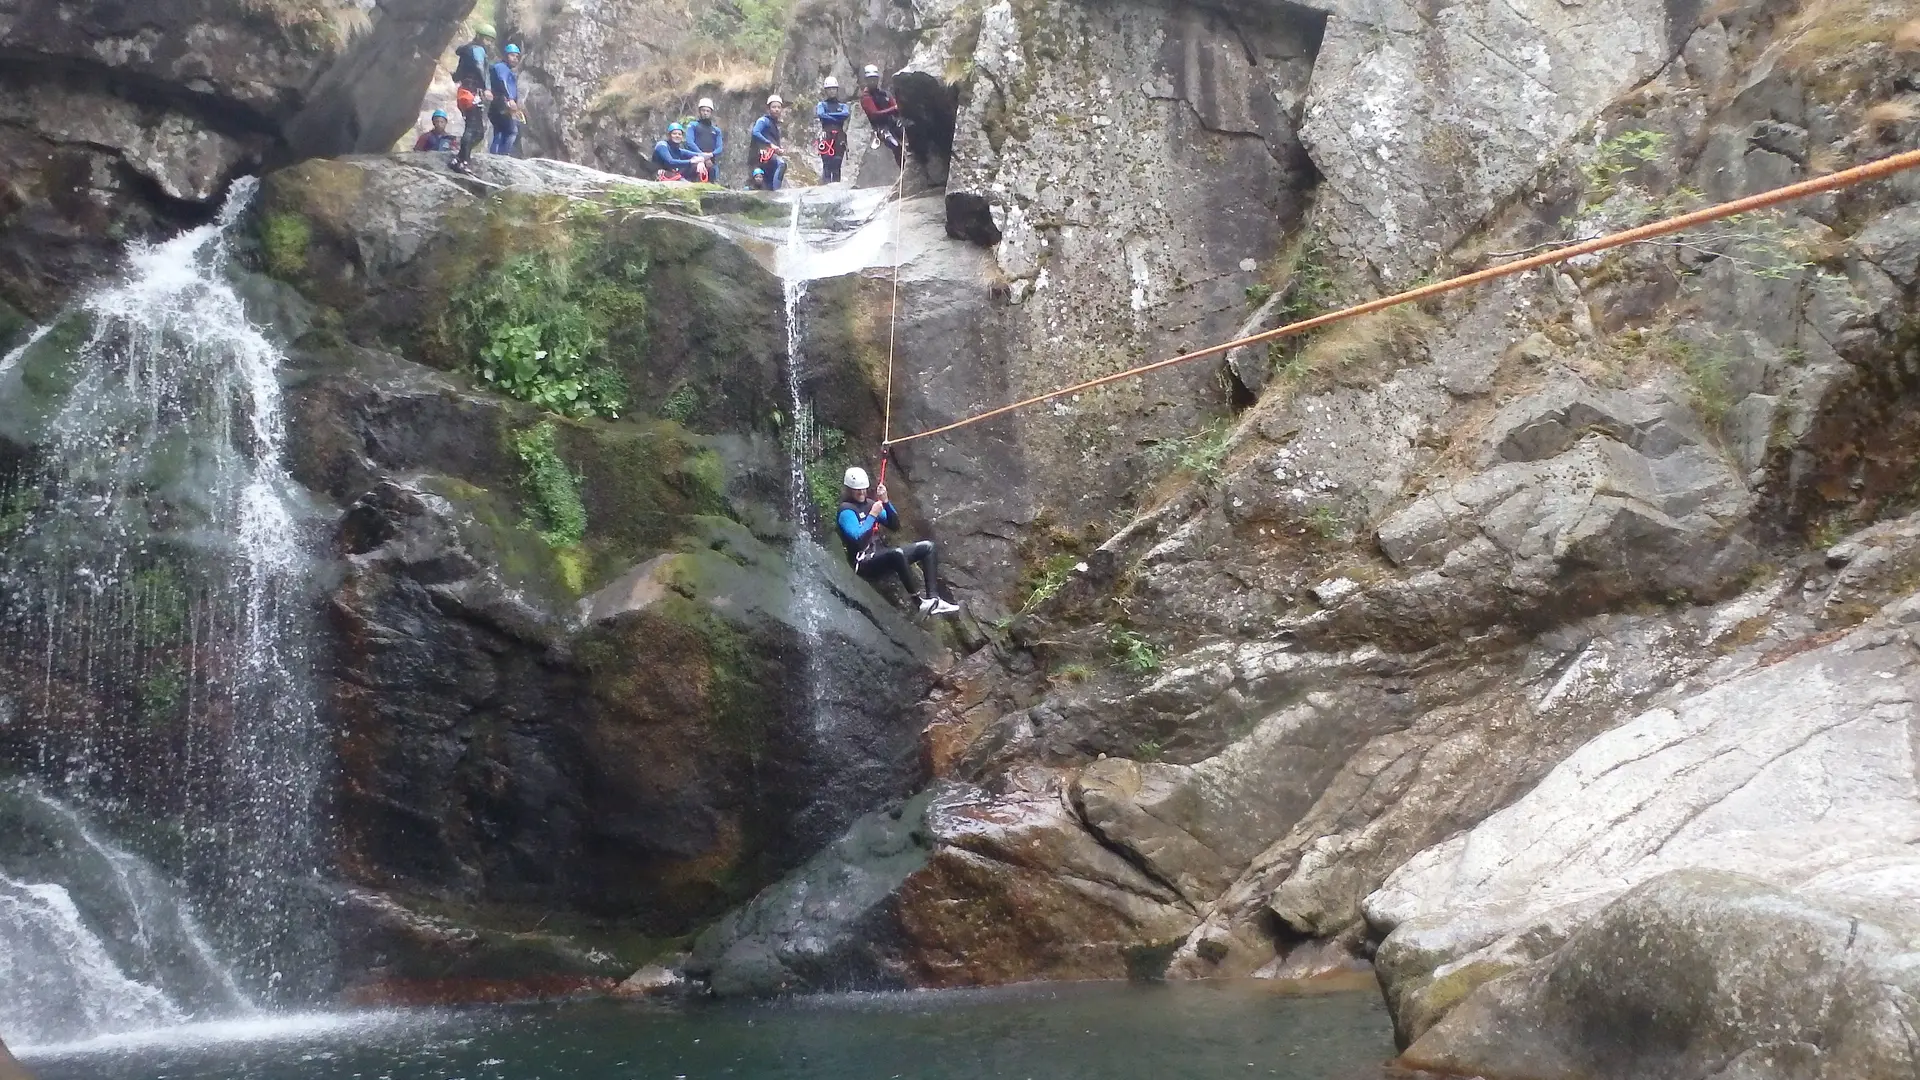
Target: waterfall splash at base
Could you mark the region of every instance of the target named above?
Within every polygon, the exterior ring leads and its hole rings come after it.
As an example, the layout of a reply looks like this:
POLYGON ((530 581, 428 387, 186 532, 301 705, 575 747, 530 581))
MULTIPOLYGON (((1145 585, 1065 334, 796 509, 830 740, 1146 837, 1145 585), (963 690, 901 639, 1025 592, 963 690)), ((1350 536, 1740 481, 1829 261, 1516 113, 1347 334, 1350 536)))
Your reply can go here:
MULTIPOLYGON (((312 561, 299 492, 285 470, 279 349, 248 318, 228 263, 228 244, 257 185, 239 181, 216 220, 161 244, 131 247, 122 278, 92 291, 0 364, 0 772, 20 774, 74 815, 84 814, 160 869, 96 840, 97 864, 122 868, 117 884, 44 859, 29 874, 10 864, 0 839, 0 964, 21 964, 22 942, 39 942, 37 985, 93 988, 50 996, 73 1003, 56 1029, 66 1039, 237 1009, 249 993, 266 1002, 310 997, 329 978, 330 936, 324 932, 322 785, 330 760, 307 667, 313 624, 312 561), (170 879, 202 914, 213 947, 149 980, 121 949, 125 926, 112 925, 100 889, 159 892, 170 879), (87 936, 99 942, 130 985, 113 991, 87 936), (69 971, 52 971, 48 955, 65 956, 69 971), (226 955, 232 975, 210 957, 226 955)), ((22 1012, 0 992, 0 1030, 18 1039, 22 1012)), ((183 925, 193 925, 181 902, 168 899, 183 925)))

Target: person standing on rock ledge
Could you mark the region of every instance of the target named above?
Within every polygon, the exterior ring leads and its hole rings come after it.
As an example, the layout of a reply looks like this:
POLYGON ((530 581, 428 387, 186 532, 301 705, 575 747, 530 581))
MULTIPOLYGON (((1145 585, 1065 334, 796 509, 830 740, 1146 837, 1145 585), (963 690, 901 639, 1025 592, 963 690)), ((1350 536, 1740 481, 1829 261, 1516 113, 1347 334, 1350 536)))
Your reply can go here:
POLYGON ((517 69, 521 61, 521 51, 517 45, 509 44, 505 46, 503 59, 493 65, 490 86, 492 100, 490 116, 495 131, 488 151, 495 155, 512 155, 516 147, 520 124, 524 115, 518 96, 517 69))
POLYGON ((888 499, 884 484, 870 492, 868 474, 860 467, 850 467, 844 475, 842 496, 837 517, 837 529, 850 562, 859 577, 868 581, 894 573, 909 596, 916 594, 909 567, 920 564, 924 581, 919 608, 921 614, 950 615, 958 611, 958 606, 940 598, 936 565, 936 548, 932 541, 921 541, 903 549, 884 544, 885 532, 899 529, 899 515, 888 499))
POLYGON ((846 126, 851 114, 850 106, 840 100, 840 85, 836 78, 829 76, 822 83, 823 98, 816 106, 816 115, 822 130, 822 136, 816 146, 822 162, 820 178, 822 184, 838 183, 842 178, 842 167, 847 144, 846 126))
POLYGON ((714 119, 715 109, 712 99, 703 97, 698 103, 696 118, 686 129, 686 141, 690 148, 708 156, 708 181, 717 184, 724 183, 719 170, 720 159, 725 147, 725 132, 714 119))
POLYGON ((876 65, 866 65, 863 74, 865 85, 860 94, 862 108, 876 138, 887 145, 895 157, 897 167, 903 164, 903 150, 902 129, 898 102, 890 93, 881 87, 881 71, 876 65))
POLYGON ((488 71, 488 52, 496 36, 495 28, 486 22, 476 26, 472 41, 456 50, 457 61, 453 76, 456 87, 456 105, 464 124, 457 155, 449 165, 455 172, 470 173, 472 152, 487 137, 488 71))
POLYGON ((783 181, 786 165, 784 150, 781 145, 782 135, 780 122, 784 101, 778 94, 769 97, 765 114, 756 121, 751 131, 751 143, 758 170, 763 171, 767 191, 779 190, 783 181))

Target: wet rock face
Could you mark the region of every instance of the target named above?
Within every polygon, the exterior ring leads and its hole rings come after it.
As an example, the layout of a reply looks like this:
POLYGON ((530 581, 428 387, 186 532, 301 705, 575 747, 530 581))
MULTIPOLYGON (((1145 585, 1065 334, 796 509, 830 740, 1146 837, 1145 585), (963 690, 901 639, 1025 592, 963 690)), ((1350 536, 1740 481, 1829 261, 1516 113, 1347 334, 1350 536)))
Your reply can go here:
MULTIPOLYGON (((834 557, 795 550, 776 412, 787 411, 779 282, 676 192, 646 184, 630 197, 663 201, 629 213, 587 199, 620 179, 561 164, 488 162, 486 176, 510 189, 483 198, 406 156, 309 163, 267 178, 257 219, 282 325, 312 327, 296 346, 289 406, 297 478, 340 509, 333 540, 340 581, 327 600, 335 640, 326 674, 343 767, 337 802, 348 882, 383 895, 355 925, 366 994, 398 1001, 446 980, 513 982, 541 973, 599 979, 599 967, 560 960, 586 946, 520 939, 544 912, 578 942, 657 940, 690 933, 809 856, 869 809, 907 797, 926 776, 917 731, 899 720, 925 691, 935 656, 931 640, 834 557), (447 315, 514 258, 572 258, 572 296, 624 312, 598 354, 624 376, 630 395, 619 420, 566 421, 477 386, 467 339, 449 335, 447 315), (554 426, 554 454, 575 477, 587 526, 577 544, 544 539, 531 521, 546 512, 514 441, 541 422, 554 426)), ((652 956, 606 945, 631 968, 652 956)))
POLYGON ((6 147, 0 180, 9 193, 0 208, 0 250, 10 254, 0 293, 37 313, 49 313, 75 284, 103 270, 112 250, 127 236, 151 236, 204 218, 230 179, 263 163, 386 148, 407 129, 418 97, 471 0, 407 0, 247 6, 222 0, 164 0, 136 5, 24 0, 0 12, 0 43, 16 81, 0 111, 0 141, 6 147))

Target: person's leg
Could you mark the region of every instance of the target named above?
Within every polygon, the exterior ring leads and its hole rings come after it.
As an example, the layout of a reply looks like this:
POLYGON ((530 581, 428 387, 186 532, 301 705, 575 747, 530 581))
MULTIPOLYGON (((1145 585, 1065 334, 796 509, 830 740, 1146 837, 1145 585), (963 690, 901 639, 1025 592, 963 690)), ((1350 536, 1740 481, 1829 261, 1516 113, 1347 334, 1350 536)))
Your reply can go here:
POLYGON ((909 570, 908 554, 900 548, 887 548, 877 552, 873 556, 858 563, 856 567, 857 575, 866 580, 877 580, 891 573, 898 578, 909 597, 916 594, 909 570))
POLYGON ((464 124, 455 161, 462 165, 470 164, 472 152, 486 138, 485 108, 477 106, 472 109, 461 111, 464 124))
POLYGON ((493 134, 489 149, 490 154, 505 156, 512 154, 517 135, 518 123, 511 115, 497 114, 492 117, 493 134))
POLYGON ((923 540, 912 545, 902 551, 906 561, 920 566, 925 582, 925 589, 920 595, 924 598, 932 599, 939 596, 936 547, 933 542, 923 540))
POLYGON ((770 190, 778 190, 783 186, 786 163, 784 156, 776 156, 772 161, 768 176, 770 190))

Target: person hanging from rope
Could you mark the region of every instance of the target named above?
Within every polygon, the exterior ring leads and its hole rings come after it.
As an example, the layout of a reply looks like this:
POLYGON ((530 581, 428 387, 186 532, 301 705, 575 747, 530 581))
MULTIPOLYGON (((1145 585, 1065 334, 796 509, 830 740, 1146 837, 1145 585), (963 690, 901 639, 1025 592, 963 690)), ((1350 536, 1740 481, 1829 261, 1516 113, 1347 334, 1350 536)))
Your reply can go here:
POLYGON ((456 105, 464 123, 457 154, 449 166, 454 172, 470 173, 472 152, 487 138, 488 72, 488 52, 496 36, 495 28, 486 22, 475 27, 473 40, 456 50, 457 61, 453 77, 456 87, 456 105))
POLYGON ((823 98, 816 106, 816 115, 822 130, 822 138, 815 144, 822 161, 821 184, 839 183, 842 178, 842 168, 847 145, 846 125, 851 117, 851 107, 840 99, 841 88, 838 79, 829 75, 822 83, 823 98))
POLYGON ((896 159, 897 167, 903 163, 903 131, 898 102, 890 93, 881 87, 881 71, 876 65, 867 65, 862 73, 866 86, 860 91, 860 104, 876 138, 888 146, 896 159))
POLYGON ((715 119, 715 108, 712 98, 703 98, 698 101, 696 118, 686 129, 687 144, 695 151, 707 155, 708 181, 717 184, 723 183, 719 169, 720 159, 725 147, 725 133, 715 119))
POLYGON ((780 121, 784 104, 783 99, 777 94, 769 97, 765 114, 756 121, 751 132, 751 142, 754 154, 753 158, 764 177, 766 190, 778 190, 783 182, 786 166, 780 121))
POLYGON ((655 167, 657 180, 669 182, 707 182, 709 178, 708 164, 709 156, 686 145, 684 130, 680 124, 674 123, 668 126, 665 138, 658 141, 653 150, 652 160, 655 167))
POLYGON ((919 611, 928 615, 952 615, 960 608, 940 597, 936 565, 936 545, 930 541, 920 541, 908 547, 890 547, 885 542, 885 533, 900 528, 900 517, 888 498, 884 484, 870 490, 867 472, 858 466, 846 469, 836 525, 850 564, 860 578, 871 581, 894 573, 909 596, 916 596, 910 566, 920 565, 925 587, 919 593, 919 611))

